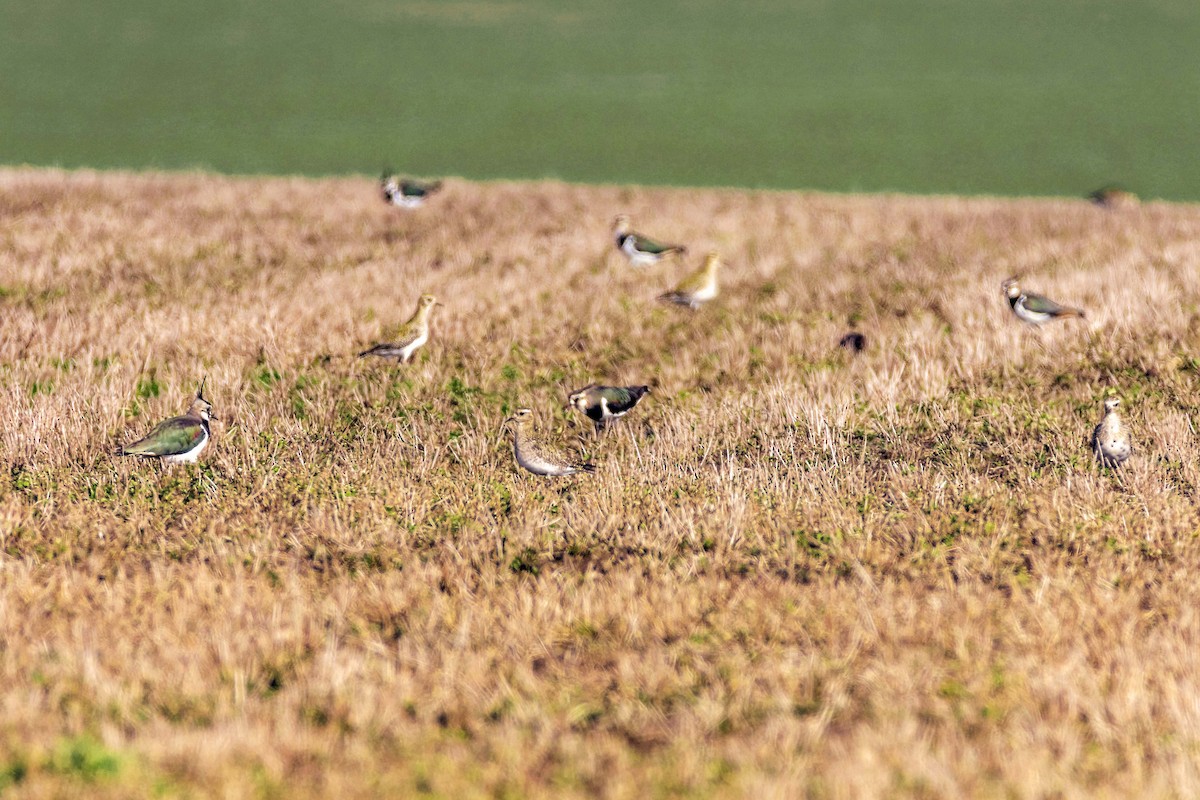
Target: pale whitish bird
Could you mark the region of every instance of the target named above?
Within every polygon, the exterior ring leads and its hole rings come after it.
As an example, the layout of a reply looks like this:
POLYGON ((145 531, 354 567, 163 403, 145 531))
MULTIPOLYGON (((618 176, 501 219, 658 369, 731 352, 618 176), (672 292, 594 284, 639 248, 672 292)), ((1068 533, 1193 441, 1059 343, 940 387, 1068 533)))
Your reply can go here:
POLYGON ((592 464, 582 464, 540 441, 532 432, 532 409, 522 408, 504 422, 511 428, 515 458, 521 467, 539 476, 562 477, 582 472, 589 473, 596 471, 592 464))
POLYGON ((1109 397, 1103 403, 1105 413, 1101 421, 1094 430, 1091 441, 1092 450, 1102 465, 1115 468, 1128 460, 1132 453, 1130 439, 1118 412, 1121 402, 1119 398, 1109 397))
POLYGON ((408 363, 416 350, 426 344, 430 335, 430 326, 429 319, 432 308, 436 305, 441 305, 432 294, 421 295, 414 314, 400 329, 394 342, 377 344, 371 348, 358 354, 360 358, 367 356, 376 356, 384 358, 396 358, 398 363, 408 363))
POLYGON ((666 256, 675 253, 684 254, 686 250, 685 246, 662 243, 629 229, 629 218, 625 215, 618 215, 613 222, 613 233, 616 246, 627 258, 631 266, 642 267, 656 264, 666 256))
POLYGON ((686 306, 693 310, 697 309, 702 303, 712 300, 718 295, 718 283, 717 274, 721 263, 717 252, 710 252, 700 269, 683 280, 674 290, 660 295, 658 300, 686 306))
POLYGON ((184 463, 195 463, 211 438, 210 421, 217 418, 211 414, 212 406, 203 396, 204 382, 202 383, 186 414, 165 420, 157 425, 144 437, 122 448, 120 454, 151 458, 159 458, 162 464, 170 465, 184 463))
POLYGON ((1043 296, 1024 292, 1020 287, 1015 277, 1002 282, 1002 288, 1005 292, 1013 312, 1020 320, 1033 325, 1039 326, 1053 319, 1072 317, 1084 318, 1084 312, 1077 308, 1063 306, 1043 296))
POLYGON ((407 178, 399 179, 389 171, 384 171, 380 181, 382 195, 386 202, 392 205, 408 209, 414 209, 420 207, 428 198, 441 189, 442 181, 425 182, 407 178))
POLYGON ((606 428, 609 421, 623 416, 635 407, 646 394, 650 393, 650 387, 645 385, 623 387, 598 385, 592 384, 569 395, 568 404, 582 413, 593 421, 597 433, 606 428))

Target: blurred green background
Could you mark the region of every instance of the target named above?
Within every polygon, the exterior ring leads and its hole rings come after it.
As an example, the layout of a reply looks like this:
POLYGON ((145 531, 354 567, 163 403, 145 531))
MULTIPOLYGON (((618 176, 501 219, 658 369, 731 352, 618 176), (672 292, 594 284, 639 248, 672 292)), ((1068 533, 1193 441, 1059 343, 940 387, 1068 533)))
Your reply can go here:
POLYGON ((1195 0, 647 0, 474 2, 78 0, 0 0, 0 163, 143 168, 199 168, 238 173, 375 173, 386 163, 411 174, 836 190, 1077 195, 1113 181, 1147 197, 1200 200, 1200 3, 1195 0))

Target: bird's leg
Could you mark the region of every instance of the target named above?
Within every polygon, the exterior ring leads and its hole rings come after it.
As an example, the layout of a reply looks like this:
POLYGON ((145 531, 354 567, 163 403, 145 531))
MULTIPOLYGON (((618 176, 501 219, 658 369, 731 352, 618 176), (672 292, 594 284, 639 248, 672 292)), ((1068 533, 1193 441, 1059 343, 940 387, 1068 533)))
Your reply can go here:
POLYGON ((640 467, 642 464, 642 458, 638 444, 630 426, 625 426, 633 444, 638 461, 640 467))

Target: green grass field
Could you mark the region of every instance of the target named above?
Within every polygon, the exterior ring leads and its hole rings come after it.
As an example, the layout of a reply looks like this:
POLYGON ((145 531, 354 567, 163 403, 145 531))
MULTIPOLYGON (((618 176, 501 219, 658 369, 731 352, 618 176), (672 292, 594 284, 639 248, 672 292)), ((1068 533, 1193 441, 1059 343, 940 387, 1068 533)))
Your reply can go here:
POLYGON ((1113 180, 1146 197, 1200 200, 1200 6, 1192 0, 1043 2, 1039 0, 872 2, 868 0, 637 2, 384 2, 192 3, 133 0, 81 3, 0 1, 0 163, 147 168, 200 168, 239 173, 366 173, 388 163, 412 173, 616 182, 818 188, 827 190, 1076 195, 1113 180))

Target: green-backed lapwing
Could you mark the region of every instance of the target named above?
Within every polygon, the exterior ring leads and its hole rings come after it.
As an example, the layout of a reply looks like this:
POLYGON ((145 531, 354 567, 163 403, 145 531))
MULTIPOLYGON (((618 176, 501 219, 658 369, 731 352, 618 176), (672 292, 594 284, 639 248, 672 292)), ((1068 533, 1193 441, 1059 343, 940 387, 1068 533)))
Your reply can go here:
POLYGON ((161 462, 167 465, 196 462, 211 438, 210 420, 214 419, 211 403, 203 397, 204 381, 186 413, 166 420, 158 424, 144 437, 122 448, 120 454, 151 458, 159 458, 161 462))
POLYGON ((626 257, 632 267, 642 267, 656 264, 666 256, 675 253, 683 254, 687 251, 683 245, 664 244, 629 229, 629 218, 625 215, 618 215, 613 222, 613 232, 616 246, 626 257))
POLYGON ((515 459, 521 467, 539 476, 561 477, 581 472, 592 473, 596 468, 590 464, 581 464, 553 448, 546 445, 532 434, 532 410, 527 408, 517 409, 514 415, 505 421, 511 427, 515 459))
POLYGON ((1072 317, 1084 318, 1084 312, 1076 308, 1063 306, 1043 296, 1024 292, 1020 287, 1016 278, 1009 278, 1002 283, 1002 288, 1005 292, 1009 303, 1015 316, 1026 323, 1039 326, 1053 319, 1072 317))
POLYGON ((610 420, 623 416, 635 407, 650 390, 649 386, 630 386, 626 387, 593 385, 585 387, 569 395, 568 404, 582 413, 593 421, 597 434, 606 427, 610 420))
POLYGON ((380 181, 382 195, 386 202, 392 205, 408 209, 414 209, 420 207, 428 198, 442 188, 442 181, 426 182, 407 178, 399 179, 389 171, 384 171, 380 181))
POLYGON ((368 350, 359 353, 359 357, 374 356, 385 358, 396 358, 398 363, 407 363, 417 349, 427 343, 430 333, 429 317, 433 306, 441 305, 433 295, 427 294, 420 297, 414 314, 399 330, 394 342, 377 344, 368 350))

